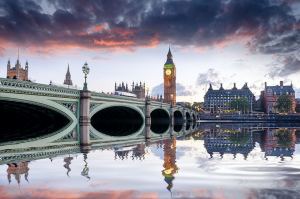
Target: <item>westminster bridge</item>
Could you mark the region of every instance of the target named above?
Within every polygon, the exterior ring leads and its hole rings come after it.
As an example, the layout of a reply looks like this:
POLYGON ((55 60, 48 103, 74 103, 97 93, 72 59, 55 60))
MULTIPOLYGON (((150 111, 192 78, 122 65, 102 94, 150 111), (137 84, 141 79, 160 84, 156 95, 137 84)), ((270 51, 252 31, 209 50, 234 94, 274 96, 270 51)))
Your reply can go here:
MULTIPOLYGON (((0 104, 2 124, 0 130, 9 133, 9 137, 3 137, 2 142, 11 143, 11 148, 34 146, 38 147, 50 143, 57 143, 65 139, 76 136, 77 140, 71 144, 89 145, 99 142, 105 143, 105 142, 140 139, 142 137, 148 139, 171 134, 185 130, 187 131, 195 127, 196 120, 198 119, 198 114, 192 110, 179 106, 171 106, 170 104, 154 101, 148 99, 144 100, 130 97, 112 95, 84 90, 80 90, 56 86, 3 78, 0 78, 0 104), (14 143, 13 139, 21 139, 28 140, 30 137, 30 141, 14 143)), ((10 148, 6 143, 6 149, 10 148)))

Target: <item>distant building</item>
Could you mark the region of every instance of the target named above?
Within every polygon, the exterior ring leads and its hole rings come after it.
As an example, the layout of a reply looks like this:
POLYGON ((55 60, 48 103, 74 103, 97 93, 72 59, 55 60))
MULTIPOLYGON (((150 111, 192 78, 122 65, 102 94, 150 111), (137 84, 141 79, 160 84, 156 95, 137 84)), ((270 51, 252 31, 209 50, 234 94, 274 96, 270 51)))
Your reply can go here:
POLYGON ((204 110, 212 113, 223 112, 227 110, 231 110, 230 103, 234 100, 241 98, 245 98, 247 100, 250 111, 254 110, 253 109, 253 102, 255 101, 255 97, 251 91, 248 87, 246 82, 244 85, 241 89, 237 89, 235 84, 234 82, 234 87, 231 89, 224 89, 222 85, 222 83, 218 90, 213 89, 211 83, 209 88, 204 97, 204 110))
POLYGON ((8 59, 7 68, 7 78, 12 79, 16 79, 26 81, 28 80, 28 63, 26 60, 25 67, 26 68, 22 68, 19 59, 19 51, 18 53, 18 57, 16 62, 15 67, 11 67, 10 59, 9 61, 8 59))
POLYGON ((67 85, 72 86, 73 84, 71 78, 70 69, 69 71, 69 66, 68 64, 67 72, 65 76, 64 84, 67 85))
POLYGON ((145 83, 142 84, 140 81, 139 85, 137 82, 136 85, 133 81, 131 88, 132 87, 131 91, 128 87, 128 84, 123 82, 120 84, 118 86, 116 82, 115 85, 115 94, 116 92, 121 93, 126 93, 135 95, 136 97, 140 99, 144 99, 145 97, 145 83))
POLYGON ((296 105, 295 92, 292 84, 290 85, 285 86, 283 85, 283 81, 280 81, 280 85, 272 86, 267 86, 267 84, 265 81, 265 88, 261 93, 261 97, 263 100, 263 104, 265 113, 272 113, 276 112, 276 108, 277 100, 281 95, 288 95, 292 103, 292 104, 291 108, 289 112, 294 113, 295 111, 296 105))

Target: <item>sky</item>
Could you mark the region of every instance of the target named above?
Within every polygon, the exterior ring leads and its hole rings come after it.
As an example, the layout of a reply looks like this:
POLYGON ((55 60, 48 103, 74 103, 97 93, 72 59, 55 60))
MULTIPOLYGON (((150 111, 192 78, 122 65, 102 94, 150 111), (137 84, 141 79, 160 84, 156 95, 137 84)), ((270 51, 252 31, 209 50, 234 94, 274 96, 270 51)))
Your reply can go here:
POLYGON ((15 64, 20 48, 20 60, 22 65, 29 61, 29 78, 33 81, 47 84, 51 81, 58 85, 63 83, 67 68, 69 64, 73 83, 81 88, 84 80, 81 67, 86 61, 90 67, 90 73, 88 77, 88 86, 90 90, 102 92, 113 92, 115 83, 127 82, 130 86, 134 82, 145 82, 153 95, 163 92, 162 86, 163 78, 163 66, 166 60, 166 56, 170 44, 177 73, 177 101, 203 101, 203 97, 210 82, 216 90, 222 82, 225 88, 232 88, 235 81, 240 88, 246 82, 257 97, 263 88, 265 80, 269 85, 277 85, 282 80, 286 84, 293 84, 296 93, 296 97, 300 97, 300 36, 300 1, 294 0, 144 0, 0 0, 0 77, 6 77, 6 66, 9 59, 15 64))

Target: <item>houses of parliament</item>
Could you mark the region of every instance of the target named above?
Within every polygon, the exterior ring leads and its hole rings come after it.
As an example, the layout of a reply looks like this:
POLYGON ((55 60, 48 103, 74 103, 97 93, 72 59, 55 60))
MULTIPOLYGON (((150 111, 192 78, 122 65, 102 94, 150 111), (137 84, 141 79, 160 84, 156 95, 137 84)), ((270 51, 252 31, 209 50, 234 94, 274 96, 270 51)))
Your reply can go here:
POLYGON ((8 60, 7 67, 7 78, 12 79, 17 79, 25 81, 28 81, 28 70, 29 68, 28 63, 26 60, 25 67, 26 68, 22 68, 21 64, 19 60, 19 51, 18 53, 18 57, 16 62, 15 67, 12 67, 10 61, 11 60, 8 60))
MULTIPOLYGON (((163 101, 170 104, 175 105, 176 103, 176 69, 170 47, 169 46, 169 50, 167 54, 167 59, 165 63, 163 68, 164 90, 164 95, 163 101)), ((19 58, 19 50, 18 55, 16 63, 14 67, 11 66, 10 60, 8 60, 7 67, 7 79, 16 79, 24 81, 30 81, 28 77, 29 65, 27 61, 26 61, 24 69, 21 65, 19 58)), ((134 94, 137 98, 141 98, 141 99, 145 98, 146 94, 146 90, 145 83, 135 84, 133 83, 131 92, 128 88, 128 85, 122 82, 119 86, 115 85, 115 91, 128 92, 134 94)), ((63 84, 68 86, 72 86, 73 84, 69 67, 69 64, 67 70, 63 84)), ((53 83, 51 81, 50 85, 53 83)))

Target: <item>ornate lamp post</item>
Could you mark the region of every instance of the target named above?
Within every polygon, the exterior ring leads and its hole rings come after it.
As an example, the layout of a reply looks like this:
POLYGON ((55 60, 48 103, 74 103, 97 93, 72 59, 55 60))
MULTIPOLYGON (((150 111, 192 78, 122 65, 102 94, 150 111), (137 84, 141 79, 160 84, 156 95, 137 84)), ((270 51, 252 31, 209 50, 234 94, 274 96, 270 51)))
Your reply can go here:
POLYGON ((85 80, 83 90, 87 90, 87 81, 86 83, 87 76, 89 73, 90 69, 87 63, 86 61, 82 68, 82 72, 83 70, 85 80))

